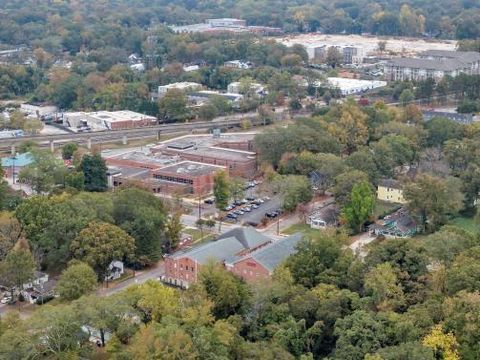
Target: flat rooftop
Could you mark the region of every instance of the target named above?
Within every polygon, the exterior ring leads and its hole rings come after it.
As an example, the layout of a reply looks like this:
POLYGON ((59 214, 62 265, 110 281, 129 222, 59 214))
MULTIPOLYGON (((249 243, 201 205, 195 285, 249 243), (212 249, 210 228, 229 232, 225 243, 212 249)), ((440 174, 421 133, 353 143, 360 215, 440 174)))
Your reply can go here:
POLYGON ((109 166, 108 171, 113 174, 125 179, 133 179, 142 180, 146 179, 151 178, 150 171, 147 169, 142 169, 134 167, 122 166, 109 166))
POLYGON ((160 169, 159 171, 164 174, 172 174, 176 175, 185 174, 193 176, 197 176, 206 175, 211 173, 225 168, 221 166, 217 166, 213 165, 196 162, 188 161, 184 161, 174 165, 168 166, 160 169))
POLYGON ((153 154, 134 150, 119 154, 118 153, 111 156, 108 155, 108 153, 102 153, 102 156, 106 159, 118 160, 133 161, 145 164, 147 166, 156 166, 161 167, 169 165, 174 163, 177 161, 171 156, 167 156, 159 154, 153 154))

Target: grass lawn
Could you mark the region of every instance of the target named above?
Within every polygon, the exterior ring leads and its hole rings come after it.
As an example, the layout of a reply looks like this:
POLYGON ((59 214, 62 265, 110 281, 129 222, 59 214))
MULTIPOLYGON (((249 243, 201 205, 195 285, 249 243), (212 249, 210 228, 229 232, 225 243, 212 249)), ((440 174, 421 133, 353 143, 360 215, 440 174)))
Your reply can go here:
POLYGON ((185 228, 182 233, 185 233, 191 236, 192 236, 193 244, 196 244, 210 241, 214 239, 215 235, 208 230, 206 229, 203 230, 203 236, 202 238, 202 233, 199 229, 191 228, 185 228))
POLYGON ((379 218, 380 216, 384 216, 387 214, 391 213, 396 210, 400 208, 401 206, 400 204, 385 202, 377 199, 375 206, 374 214, 375 218, 379 218))
POLYGON ((459 217, 454 219, 448 224, 453 225, 476 234, 480 232, 480 224, 476 223, 474 218, 471 218, 459 217))
POLYGON ((303 223, 299 223, 294 225, 293 225, 281 231, 281 233, 288 235, 294 234, 295 233, 300 232, 305 235, 308 236, 315 234, 317 234, 321 230, 316 229, 312 229, 309 225, 303 223))

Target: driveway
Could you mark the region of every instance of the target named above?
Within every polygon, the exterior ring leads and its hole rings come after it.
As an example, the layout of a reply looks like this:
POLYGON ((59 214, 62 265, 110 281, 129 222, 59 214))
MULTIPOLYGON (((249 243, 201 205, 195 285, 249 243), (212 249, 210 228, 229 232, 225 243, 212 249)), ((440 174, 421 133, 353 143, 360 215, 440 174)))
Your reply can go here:
POLYGON ((367 232, 360 234, 353 237, 354 241, 349 246, 349 247, 354 253, 363 258, 367 255, 367 251, 363 248, 367 245, 372 242, 376 239, 376 236, 372 235, 368 232, 367 232))

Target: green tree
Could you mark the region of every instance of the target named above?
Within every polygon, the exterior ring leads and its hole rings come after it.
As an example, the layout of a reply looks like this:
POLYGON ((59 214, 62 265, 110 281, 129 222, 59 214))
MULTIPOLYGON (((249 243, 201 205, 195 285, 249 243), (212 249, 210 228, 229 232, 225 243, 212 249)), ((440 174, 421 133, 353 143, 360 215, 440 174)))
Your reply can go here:
POLYGON ((53 154, 47 150, 32 150, 31 154, 33 162, 22 169, 19 174, 19 180, 29 184, 36 193, 47 193, 53 190, 54 186, 62 183, 65 169, 63 162, 55 158, 53 154))
POLYGON ((92 155, 84 155, 80 164, 79 168, 83 173, 85 181, 85 191, 100 192, 107 190, 107 167, 104 160, 99 153, 92 155))
POLYGON ((307 177, 301 176, 290 175, 279 178, 281 182, 280 187, 282 195, 282 207, 287 211, 292 211, 296 209, 298 205, 304 203, 308 203, 312 199, 313 195, 312 187, 307 177))
POLYGON ((204 289, 208 297, 214 304, 212 311, 214 316, 218 319, 221 318, 226 318, 231 315, 240 314, 247 310, 250 297, 248 286, 242 281, 230 272, 223 269, 212 263, 203 266, 200 276, 200 284, 204 289))
POLYGON ((141 189, 135 188, 128 188, 115 193, 113 199, 113 215, 115 224, 119 226, 135 239, 136 248, 135 255, 137 264, 143 266, 154 263, 160 259, 162 254, 162 247, 167 250, 169 246, 169 239, 165 237, 165 227, 167 222, 165 209, 162 201, 151 193, 141 189))
POLYGON ((181 235, 183 229, 183 225, 181 221, 181 213, 177 212, 170 216, 166 224, 165 230, 166 240, 166 247, 165 252, 170 253, 179 244, 181 235))
POLYGON ((388 263, 379 264, 368 272, 365 277, 365 288, 366 294, 372 298, 374 304, 378 310, 387 311, 393 311, 399 309, 404 305, 405 301, 402 287, 399 283, 398 277, 392 265, 388 263))
MULTIPOLYGON (((227 206, 231 196, 230 191, 230 186, 228 182, 227 174, 223 171, 219 171, 221 172, 216 173, 214 177, 214 186, 213 191, 215 200, 215 204, 217 209, 220 213, 220 215, 224 210, 226 206, 227 206)), ((221 219, 219 223, 219 232, 221 228, 221 219)))
POLYGON ((78 145, 75 143, 66 143, 62 148, 62 158, 68 160, 72 159, 73 155, 78 149, 78 145))
POLYGON ((336 235, 329 232, 321 232, 310 238, 305 239, 297 246, 298 252, 287 259, 286 264, 292 275, 295 282, 304 286, 311 288, 321 283, 341 286, 347 284, 348 270, 350 265, 353 260, 353 256, 350 250, 342 250, 342 244, 347 240, 341 235, 336 235))
POLYGON ((20 239, 13 248, 7 255, 4 261, 0 263, 0 272, 3 284, 5 286, 10 290, 13 300, 14 294, 14 289, 23 289, 23 285, 31 281, 34 277, 34 272, 36 268, 36 263, 30 251, 27 241, 24 239, 20 239))
POLYGON ((461 138, 462 134, 462 126, 456 122, 442 117, 434 117, 426 123, 426 128, 428 131, 428 145, 433 146, 442 146, 445 141, 453 139, 457 139, 461 138))
POLYGON ((445 180, 428 175, 420 175, 415 181, 405 186, 404 192, 404 196, 408 203, 408 206, 411 210, 418 218, 423 229, 428 232, 432 232, 447 221, 448 216, 457 214, 463 207, 464 196, 461 191, 458 179, 450 178, 445 180))
POLYGON ((79 262, 74 262, 66 269, 62 273, 56 287, 56 290, 62 299, 69 301, 75 300, 95 290, 97 283, 97 276, 92 268, 87 264, 79 262))
POLYGON ((375 197, 369 183, 364 181, 357 184, 353 187, 349 202, 346 205, 342 211, 342 215, 353 231, 358 232, 362 231, 365 221, 372 215, 375 205, 375 197))
POLYGON ((72 255, 77 259, 83 261, 92 267, 96 272, 99 281, 103 282, 108 274, 108 266, 115 260, 129 260, 134 256, 135 248, 135 240, 124 231, 116 226, 108 223, 92 222, 86 228, 82 230, 72 243, 71 248, 72 255))
POLYGON ((334 334, 338 337, 334 353, 334 359, 352 360, 363 359, 366 354, 374 352, 388 344, 388 339, 385 327, 382 322, 376 319, 375 315, 359 309, 352 314, 336 321, 334 334))
POLYGON ((336 202, 342 207, 347 205, 351 201, 351 197, 354 186, 360 183, 364 182, 368 183, 369 179, 367 174, 361 171, 357 170, 347 170, 334 178, 335 184, 333 188, 333 192, 336 202))
POLYGON ((168 122, 171 121, 180 121, 185 119, 189 116, 189 111, 187 107, 187 100, 185 95, 182 90, 169 90, 160 100, 159 103, 160 116, 168 122))
POLYGON ((403 107, 405 107, 413 101, 415 97, 414 96, 413 92, 409 89, 407 88, 402 91, 399 97, 399 100, 403 107))

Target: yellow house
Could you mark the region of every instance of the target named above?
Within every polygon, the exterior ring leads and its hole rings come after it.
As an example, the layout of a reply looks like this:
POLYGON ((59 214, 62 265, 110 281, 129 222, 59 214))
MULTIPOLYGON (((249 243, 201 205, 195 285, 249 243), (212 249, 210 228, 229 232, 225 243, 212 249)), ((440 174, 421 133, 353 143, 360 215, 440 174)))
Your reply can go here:
POLYGON ((381 180, 378 186, 377 197, 378 199, 386 202, 399 203, 403 204, 407 202, 406 201, 403 196, 403 190, 401 186, 398 181, 391 179, 387 179, 385 180, 381 180))

